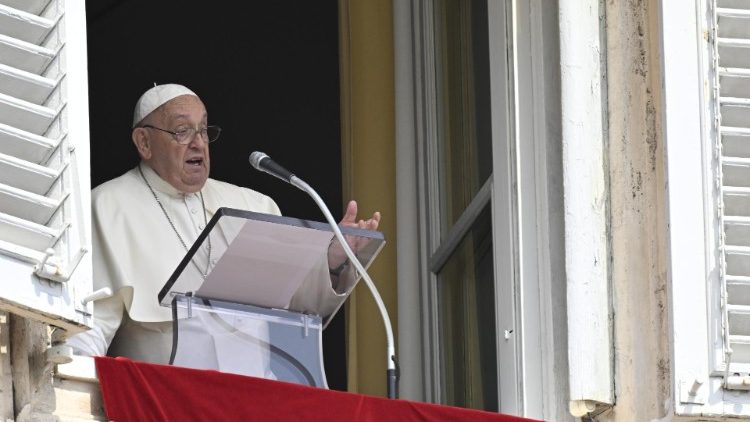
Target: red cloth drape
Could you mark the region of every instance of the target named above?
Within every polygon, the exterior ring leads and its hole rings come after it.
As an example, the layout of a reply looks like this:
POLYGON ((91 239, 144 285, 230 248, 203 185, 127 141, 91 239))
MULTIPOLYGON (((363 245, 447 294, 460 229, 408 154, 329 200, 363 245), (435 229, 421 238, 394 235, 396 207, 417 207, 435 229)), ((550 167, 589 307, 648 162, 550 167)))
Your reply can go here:
POLYGON ((327 421, 490 421, 519 422, 530 420, 511 416, 454 407, 381 398, 309 387, 295 384, 218 372, 144 363, 122 358, 96 357, 96 366, 108 419, 116 422, 179 421, 327 421))

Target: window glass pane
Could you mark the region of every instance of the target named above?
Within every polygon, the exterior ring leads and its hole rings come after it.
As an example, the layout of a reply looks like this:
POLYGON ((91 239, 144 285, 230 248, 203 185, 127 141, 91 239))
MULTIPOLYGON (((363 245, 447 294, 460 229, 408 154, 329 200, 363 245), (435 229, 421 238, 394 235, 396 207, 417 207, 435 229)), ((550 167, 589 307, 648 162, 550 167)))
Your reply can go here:
POLYGON ((435 6, 437 99, 439 188, 441 208, 441 231, 444 235, 453 225, 492 172, 488 35, 487 0, 439 0, 435 6))
POLYGON ((442 384, 444 403, 450 405, 497 411, 498 407, 496 336, 495 324, 491 216, 489 204, 482 212, 442 270, 437 274, 439 333, 442 384))

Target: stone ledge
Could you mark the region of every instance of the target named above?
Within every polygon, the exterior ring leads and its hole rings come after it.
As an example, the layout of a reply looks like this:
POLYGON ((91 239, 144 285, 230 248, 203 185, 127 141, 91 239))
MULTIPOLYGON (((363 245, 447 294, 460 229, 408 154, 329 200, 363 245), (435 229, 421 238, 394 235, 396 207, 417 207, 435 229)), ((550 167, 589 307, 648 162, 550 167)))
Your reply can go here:
POLYGON ((94 358, 86 356, 78 356, 74 355, 72 362, 65 364, 61 364, 57 366, 56 377, 68 380, 76 380, 84 382, 99 383, 95 367, 94 358))

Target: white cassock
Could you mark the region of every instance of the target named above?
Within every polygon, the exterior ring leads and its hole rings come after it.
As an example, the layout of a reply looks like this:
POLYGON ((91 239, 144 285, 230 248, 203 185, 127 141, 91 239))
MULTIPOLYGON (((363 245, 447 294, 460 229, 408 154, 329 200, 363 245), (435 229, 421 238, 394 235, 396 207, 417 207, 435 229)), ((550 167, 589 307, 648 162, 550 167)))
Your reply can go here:
MULTIPOLYGON (((136 167, 123 175, 99 186, 92 191, 94 290, 110 286, 115 296, 94 302, 94 329, 69 338, 68 342, 79 354, 124 356, 137 360, 163 364, 168 364, 172 347, 172 321, 171 309, 159 305, 157 295, 187 252, 136 167)), ((206 217, 198 193, 187 194, 180 192, 158 176, 147 164, 141 163, 142 172, 158 197, 183 240, 190 247, 204 227, 206 219, 210 219, 221 206, 263 213, 280 215, 279 209, 272 199, 255 191, 212 179, 208 179, 202 190, 205 205, 206 217)), ((326 257, 321 255, 320 264, 305 282, 290 304, 293 309, 325 316, 334 311, 352 287, 353 277, 343 277, 337 287, 341 294, 332 288, 326 257)), ((209 264, 207 251, 202 251, 197 255, 205 257, 200 266, 217 264, 214 258, 209 264)))

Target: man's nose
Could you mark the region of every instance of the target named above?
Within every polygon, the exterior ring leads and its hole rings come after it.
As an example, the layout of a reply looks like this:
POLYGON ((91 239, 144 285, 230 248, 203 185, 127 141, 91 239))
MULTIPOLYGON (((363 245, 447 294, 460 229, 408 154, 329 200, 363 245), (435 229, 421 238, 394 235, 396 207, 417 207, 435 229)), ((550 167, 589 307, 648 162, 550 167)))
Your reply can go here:
POLYGON ((208 139, 201 134, 201 132, 197 131, 193 133, 193 135, 188 146, 191 148, 202 148, 203 146, 208 144, 208 139))

